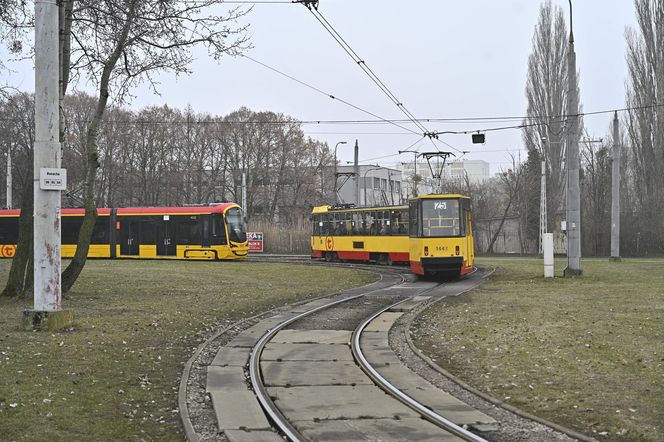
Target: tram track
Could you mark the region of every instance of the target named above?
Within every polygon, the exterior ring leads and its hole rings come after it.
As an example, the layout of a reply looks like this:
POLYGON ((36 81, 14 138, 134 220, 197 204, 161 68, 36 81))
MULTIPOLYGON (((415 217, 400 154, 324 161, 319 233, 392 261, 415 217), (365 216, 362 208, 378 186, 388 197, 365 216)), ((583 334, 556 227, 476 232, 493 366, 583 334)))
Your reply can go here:
MULTIPOLYGON (((186 365, 199 373, 199 383, 204 381, 207 368, 207 387, 197 387, 204 397, 197 400, 208 408, 213 404, 214 409, 207 412, 207 425, 191 418, 187 404, 189 400, 187 391, 196 385, 187 372, 183 375, 180 391, 180 409, 188 440, 254 441, 311 440, 486 440, 467 429, 474 429, 490 440, 511 440, 515 434, 529 434, 528 440, 564 440, 564 435, 558 435, 526 418, 519 421, 463 395, 470 405, 500 420, 500 425, 471 420, 456 426, 459 430, 443 430, 449 417, 445 410, 456 408, 431 399, 431 389, 442 392, 440 383, 418 368, 410 374, 421 373, 420 382, 412 382, 404 373, 413 369, 410 363, 403 365, 402 344, 396 355, 391 347, 393 330, 404 331, 402 319, 398 319, 387 327, 381 325, 382 318, 403 310, 405 320, 441 298, 460 295, 478 285, 484 275, 476 275, 453 284, 411 283, 406 268, 358 264, 319 262, 303 256, 287 259, 288 263, 353 268, 380 274, 380 280, 366 286, 294 304, 243 320, 219 332, 199 348, 199 354, 207 355, 207 361, 196 369, 195 356, 186 365), (300 397, 295 394, 309 389, 306 379, 299 379, 306 361, 281 355, 270 347, 309 342, 310 338, 291 342, 284 333, 308 335, 329 327, 349 329, 348 339, 336 343, 346 345, 351 360, 337 360, 333 357, 316 356, 314 364, 321 369, 318 377, 329 374, 334 366, 355 366, 354 378, 344 383, 336 373, 330 382, 312 382, 313 393, 300 397), (216 370, 233 365, 229 363, 219 367, 217 361, 225 347, 246 352, 243 360, 234 367, 241 375, 236 380, 254 400, 257 413, 263 416, 264 425, 230 425, 222 419, 227 410, 216 410, 220 395, 211 391, 210 378, 215 379, 216 370), (388 434, 371 433, 377 429, 371 426, 373 404, 385 401, 374 393, 366 394, 370 387, 379 387, 391 394, 390 390, 400 391, 403 397, 394 399, 413 413, 418 413, 419 424, 400 435, 398 426, 414 419, 403 411, 375 419, 382 426, 387 425, 388 434), (301 416, 291 405, 301 402, 304 410, 323 407, 332 400, 326 395, 338 388, 350 393, 347 400, 344 396, 336 413, 320 416, 301 416), (395 298, 368 312, 351 327, 349 319, 339 312, 352 303, 368 305, 370 298, 379 299, 388 297, 395 298), (357 399, 364 395, 375 400, 353 421, 352 412, 357 414, 357 399), (412 433, 433 425, 446 433, 446 437, 412 433), (294 370, 289 380, 275 379, 274 373, 285 373, 294 370), (311 397, 325 397, 323 404, 311 403, 311 397), (253 342, 251 347, 233 347, 234 343, 245 346, 248 336, 253 342), (378 334, 384 335, 384 343, 376 344, 378 334), (398 294, 407 285, 412 292, 398 294), (268 358, 260 358, 267 346, 268 358), (391 358, 381 357, 390 350, 391 358), (263 348, 259 350, 255 345, 260 341, 263 348), (358 372, 368 380, 359 380, 358 372), (280 369, 277 362, 285 362, 280 369), (350 411, 344 411, 345 404, 350 411), (509 427, 502 426, 509 421, 509 427), (262 378, 267 374, 267 382, 262 378)), ((283 257, 254 258, 249 262, 284 262, 283 257)), ((245 405, 236 403, 233 395, 231 408, 244 409, 245 405)), ((423 356, 411 348, 414 358, 423 356)), ((329 330, 337 334, 341 330, 329 330)))
MULTIPOLYGON (((352 339, 353 336, 362 336, 367 325, 379 315, 393 308, 406 301, 433 293, 443 285, 439 283, 425 283, 426 287, 422 288, 416 284, 408 281, 413 279, 404 268, 379 266, 359 264, 332 263, 311 261, 308 257, 299 257, 288 261, 311 265, 322 265, 334 267, 348 267, 380 274, 380 280, 362 288, 358 288, 336 295, 324 302, 325 296, 312 303, 316 306, 310 306, 311 302, 296 306, 293 310, 300 310, 295 315, 293 311, 287 313, 281 312, 279 316, 286 317, 277 323, 273 321, 267 326, 264 332, 257 336, 255 344, 247 355, 248 363, 248 370, 244 361, 242 369, 246 369, 251 395, 255 394, 258 402, 270 420, 271 425, 277 428, 280 433, 279 437, 286 436, 289 440, 327 440, 313 433, 311 428, 304 428, 304 436, 295 415, 296 424, 291 423, 294 418, 291 409, 284 413, 275 402, 286 401, 273 391, 292 393, 298 388, 278 388, 268 382, 268 387, 264 385, 262 374, 265 370, 264 364, 268 366, 275 361, 262 361, 261 356, 266 348, 281 331, 292 331, 300 327, 310 327, 301 323, 308 321, 321 324, 320 318, 312 319, 325 314, 336 316, 329 311, 342 310, 344 305, 355 304, 355 309, 360 305, 367 305, 375 301, 381 304, 378 309, 374 306, 370 311, 361 311, 361 318, 354 319, 357 323, 349 327, 348 336, 343 343, 349 355, 349 359, 357 358, 357 365, 355 369, 365 377, 358 389, 372 389, 372 397, 376 397, 377 385, 391 395, 401 390, 394 386, 389 389, 390 382, 385 380, 382 384, 378 382, 374 385, 375 379, 369 375, 364 375, 376 370, 367 361, 367 357, 357 356, 365 354, 360 345, 360 339, 352 339), (356 341, 352 350, 349 345, 352 341, 356 341), (410 283, 409 287, 403 286, 410 283), (369 302, 371 297, 374 301, 369 302)), ((478 441, 483 439, 466 430, 459 425, 449 433, 450 429, 444 429, 446 425, 452 429, 453 422, 445 422, 445 418, 441 416, 436 417, 437 413, 429 411, 432 407, 430 405, 422 404, 402 392, 402 397, 407 399, 392 399, 397 405, 391 406, 397 419, 393 420, 391 416, 380 416, 378 421, 382 425, 389 423, 390 439, 401 431, 411 432, 423 431, 423 439, 434 440, 439 440, 437 436, 431 439, 432 426, 428 422, 433 422, 439 428, 455 440, 469 440, 478 441), (420 416, 428 420, 425 425, 430 425, 426 431, 419 429, 426 423, 420 416), (406 430, 400 430, 401 426, 406 430)), ((256 436, 259 441, 268 436, 263 427, 247 432, 248 426, 240 426, 242 430, 229 430, 224 433, 229 440, 253 440, 249 438, 236 439, 238 431, 243 432, 243 437, 249 435, 256 436)), ((362 412, 359 421, 360 427, 368 425, 367 422, 371 422, 371 411, 375 404, 368 403, 362 406, 368 411, 362 412)), ((344 411, 340 408, 340 420, 331 419, 326 423, 336 426, 353 425, 350 419, 346 420, 344 411)), ((207 367, 208 386, 205 390, 212 395, 216 412, 218 396, 209 392, 211 371, 215 373, 220 367, 207 367)), ((200 436, 189 419, 189 425, 185 424, 192 431, 187 431, 188 440, 202 440, 200 436)), ((268 259, 261 259, 260 262, 283 262, 279 259, 272 257, 268 259)), ((210 438, 209 434, 202 439, 209 440, 225 440, 219 436, 210 438)), ((227 342, 226 347, 237 341, 237 337, 227 342)), ((315 416, 314 421, 320 422, 321 418, 315 416)), ((324 385, 317 387, 326 388, 333 386, 324 385)), ((299 390, 304 391, 307 386, 302 386, 299 390)), ((181 409, 187 410, 186 403, 181 409)), ((183 423, 188 420, 183 415, 183 423)), ((326 368, 331 363, 325 363, 326 368)), ((186 392, 187 388, 180 388, 186 392)), ((407 440, 411 437, 407 437, 402 440, 407 440)), ((335 357, 330 357, 332 362, 335 357)), ((344 388, 343 384, 338 387, 344 388)), ((272 435, 278 434, 267 432, 272 435)), ((311 332, 316 333, 316 329, 311 332)), ((355 404, 355 408, 360 406, 355 404)), ((218 354, 215 360, 219 358, 218 354)))

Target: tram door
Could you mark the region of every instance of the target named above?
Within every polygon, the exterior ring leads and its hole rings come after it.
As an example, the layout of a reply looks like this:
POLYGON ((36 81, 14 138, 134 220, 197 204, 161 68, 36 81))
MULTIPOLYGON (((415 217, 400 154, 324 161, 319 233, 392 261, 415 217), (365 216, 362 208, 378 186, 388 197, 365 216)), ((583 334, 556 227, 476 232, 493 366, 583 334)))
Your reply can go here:
POLYGON ((173 223, 167 215, 165 215, 163 221, 157 223, 156 252, 157 256, 176 256, 177 252, 176 246, 175 223, 173 223))
POLYGON ((138 220, 124 219, 119 223, 121 224, 120 231, 120 254, 127 256, 138 256, 139 254, 140 235, 139 222, 138 220))

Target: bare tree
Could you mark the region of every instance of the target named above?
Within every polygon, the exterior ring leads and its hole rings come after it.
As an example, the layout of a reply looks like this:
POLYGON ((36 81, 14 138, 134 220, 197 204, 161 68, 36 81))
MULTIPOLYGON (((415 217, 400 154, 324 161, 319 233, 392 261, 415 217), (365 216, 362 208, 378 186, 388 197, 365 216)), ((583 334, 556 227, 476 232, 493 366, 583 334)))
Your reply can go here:
POLYGON ((79 234, 75 256, 62 275, 62 291, 67 292, 76 281, 85 264, 93 229, 97 216, 95 200, 96 173, 99 166, 98 138, 100 127, 111 92, 120 100, 126 97, 132 87, 146 80, 156 91, 154 76, 159 72, 168 71, 178 74, 188 73, 188 67, 192 59, 191 51, 195 46, 204 45, 213 57, 218 58, 225 54, 236 54, 246 47, 247 41, 244 28, 231 26, 248 11, 236 8, 220 15, 213 10, 223 1, 215 0, 203 0, 194 2, 158 0, 147 1, 131 0, 77 0, 71 13, 72 57, 72 71, 76 78, 87 77, 98 86, 98 97, 95 110, 89 123, 85 139, 86 167, 84 193, 85 216, 79 234))
MULTIPOLYGON (((565 177, 564 165, 566 136, 564 124, 567 111, 567 67, 568 33, 562 9, 557 6, 553 7, 550 0, 541 5, 540 12, 533 39, 533 49, 528 61, 528 71, 526 89, 526 95, 528 102, 527 117, 524 122, 523 139, 528 150, 538 150, 541 158, 547 162, 547 180, 548 218, 557 228, 563 208, 565 177)), ((539 193, 539 186, 534 186, 531 191, 539 193)), ((582 124, 579 124, 579 138, 582 132, 582 124)))
POLYGON ((631 164, 633 168, 636 200, 638 204, 639 218, 639 233, 648 239, 643 246, 646 252, 662 253, 664 249, 664 228, 661 221, 664 210, 664 146, 664 110, 661 106, 664 101, 664 37, 664 2, 653 0, 635 0, 636 15, 638 30, 630 29, 626 32, 627 48, 627 61, 629 72, 627 95, 627 105, 635 109, 629 111, 627 119, 627 129, 632 153, 631 164))

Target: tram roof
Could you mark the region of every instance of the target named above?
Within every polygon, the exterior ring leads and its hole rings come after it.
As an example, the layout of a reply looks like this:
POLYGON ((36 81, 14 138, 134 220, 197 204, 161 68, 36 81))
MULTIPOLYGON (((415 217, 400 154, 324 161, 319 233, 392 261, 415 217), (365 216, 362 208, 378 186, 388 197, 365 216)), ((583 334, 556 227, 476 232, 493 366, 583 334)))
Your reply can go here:
MULTIPOLYGON (((332 211, 337 212, 359 212, 375 210, 384 210, 407 209, 407 205, 382 206, 352 207, 337 207, 329 205, 324 206, 317 206, 312 209, 312 214, 324 213, 332 211)), ((451 199, 470 199, 470 197, 459 194, 431 194, 427 195, 421 195, 416 197, 410 198, 410 200, 419 199, 438 199, 442 198, 451 199)))
MULTIPOLYGON (((223 213, 228 209, 232 207, 240 207, 235 203, 223 203, 214 205, 200 206, 163 207, 139 207, 117 208, 115 212, 119 215, 141 215, 178 214, 182 215, 191 214, 223 213)), ((61 212, 62 216, 80 215, 85 213, 85 208, 65 208, 61 212)), ((0 210, 0 217, 5 216, 20 216, 20 209, 0 210)), ((108 216, 111 212, 111 208, 97 208, 99 216, 108 216)))

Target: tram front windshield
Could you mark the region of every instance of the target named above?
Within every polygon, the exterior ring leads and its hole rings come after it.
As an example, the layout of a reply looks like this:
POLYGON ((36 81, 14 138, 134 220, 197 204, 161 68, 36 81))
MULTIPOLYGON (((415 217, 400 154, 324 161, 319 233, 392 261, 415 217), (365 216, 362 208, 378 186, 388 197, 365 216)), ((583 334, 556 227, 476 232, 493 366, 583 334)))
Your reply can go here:
POLYGON ((422 199, 422 237, 456 237, 461 235, 461 226, 460 219, 459 200, 453 199, 422 199))
POLYGON ((247 239, 246 231, 246 227, 241 209, 237 208, 230 208, 226 213, 226 218, 228 226, 229 236, 231 241, 236 242, 245 242, 247 239))

